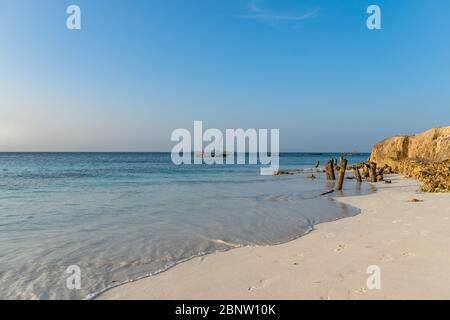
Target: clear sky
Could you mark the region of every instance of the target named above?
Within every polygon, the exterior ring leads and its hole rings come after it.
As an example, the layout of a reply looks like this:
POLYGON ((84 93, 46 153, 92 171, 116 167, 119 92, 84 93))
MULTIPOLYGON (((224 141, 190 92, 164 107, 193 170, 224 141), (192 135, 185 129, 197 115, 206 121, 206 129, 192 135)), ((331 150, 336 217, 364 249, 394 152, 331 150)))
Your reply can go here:
POLYGON ((203 120, 205 127, 230 128, 280 128, 281 151, 368 151, 375 142, 390 135, 419 132, 435 126, 450 125, 450 1, 446 0, 187 0, 42 0, 0 0, 0 151, 169 151, 174 143, 170 142, 170 133, 177 128, 192 128, 194 120, 203 120), (66 7, 71 4, 80 5, 82 12, 82 29, 77 31, 66 30, 66 7), (366 26, 368 4, 378 4, 382 11, 382 31, 369 31, 366 26))

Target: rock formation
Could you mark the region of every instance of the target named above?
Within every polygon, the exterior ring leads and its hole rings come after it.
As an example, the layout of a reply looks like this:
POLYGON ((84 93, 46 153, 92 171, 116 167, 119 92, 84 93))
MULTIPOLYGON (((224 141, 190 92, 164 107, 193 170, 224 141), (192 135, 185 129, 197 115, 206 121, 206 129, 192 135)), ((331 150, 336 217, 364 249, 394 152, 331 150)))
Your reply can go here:
POLYGON ((422 190, 429 192, 450 192, 450 126, 447 127, 435 128, 414 136, 395 136, 384 140, 376 144, 371 153, 370 160, 380 166, 389 165, 395 172, 415 178, 422 182, 422 190))
POLYGON ((380 166, 389 165, 395 169, 399 162, 399 161, 409 159, 413 160, 437 162, 441 162, 446 160, 450 160, 450 126, 446 127, 432 129, 420 134, 412 136, 395 136, 384 140, 376 144, 372 151, 370 160, 377 163, 380 166))
POLYGON ((398 167, 397 172, 420 181, 421 183, 421 191, 428 192, 450 192, 450 160, 439 162, 428 162, 413 160, 402 160, 398 167))

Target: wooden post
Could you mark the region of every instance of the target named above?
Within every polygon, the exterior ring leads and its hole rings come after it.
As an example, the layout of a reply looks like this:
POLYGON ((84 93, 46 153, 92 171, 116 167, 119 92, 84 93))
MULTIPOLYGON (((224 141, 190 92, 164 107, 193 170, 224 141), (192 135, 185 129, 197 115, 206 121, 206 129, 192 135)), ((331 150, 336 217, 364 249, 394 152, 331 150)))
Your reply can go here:
POLYGON ((369 164, 365 163, 363 165, 363 178, 366 179, 369 177, 369 164))
POLYGON ((355 175, 357 182, 362 182, 362 178, 360 172, 358 168, 358 166, 354 166, 353 169, 353 171, 355 175))
POLYGON ((334 160, 333 158, 330 162, 330 176, 331 180, 334 180, 332 181, 336 180, 335 173, 334 164, 334 160))
POLYGON ((376 179, 378 183, 379 182, 380 182, 384 180, 384 172, 386 168, 386 166, 382 168, 378 171, 376 179))
POLYGON ((385 163, 383 175, 384 173, 388 174, 391 174, 392 172, 392 170, 390 166, 386 164, 385 163))
POLYGON ((377 178, 376 167, 377 167, 376 163, 372 162, 371 161, 369 171, 370 181, 373 182, 377 182, 377 178))
POLYGON ((331 180, 330 169, 330 162, 328 162, 325 166, 326 179, 329 180, 331 180))
POLYGON ((345 178, 345 174, 348 162, 346 159, 342 158, 341 161, 340 165, 340 169, 338 183, 337 190, 342 190, 343 186, 344 178, 345 178))

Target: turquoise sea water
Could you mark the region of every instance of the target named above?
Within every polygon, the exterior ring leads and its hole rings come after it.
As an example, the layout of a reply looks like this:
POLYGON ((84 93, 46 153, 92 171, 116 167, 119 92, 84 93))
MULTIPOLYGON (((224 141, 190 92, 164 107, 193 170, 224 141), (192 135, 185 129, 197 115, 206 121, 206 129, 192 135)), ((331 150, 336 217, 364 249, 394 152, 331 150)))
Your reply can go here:
MULTIPOLYGON (((371 192, 370 186, 347 180, 343 192, 329 196, 319 196, 334 186, 325 181, 322 173, 315 173, 317 180, 308 179, 317 161, 325 162, 338 154, 314 154, 300 153, 280 154, 281 169, 302 169, 293 175, 276 177, 259 175, 259 166, 251 165, 212 166, 204 165, 176 166, 172 164, 169 153, 0 153, 0 299, 84 299, 115 285, 165 270, 175 264, 196 256, 245 245, 268 245, 287 241, 308 233, 315 224, 355 215, 358 210, 334 201, 331 196, 362 194, 371 192), (77 264, 81 270, 81 290, 69 290, 66 286, 66 268, 77 264)), ((368 154, 347 156, 351 164, 367 160, 368 154)))

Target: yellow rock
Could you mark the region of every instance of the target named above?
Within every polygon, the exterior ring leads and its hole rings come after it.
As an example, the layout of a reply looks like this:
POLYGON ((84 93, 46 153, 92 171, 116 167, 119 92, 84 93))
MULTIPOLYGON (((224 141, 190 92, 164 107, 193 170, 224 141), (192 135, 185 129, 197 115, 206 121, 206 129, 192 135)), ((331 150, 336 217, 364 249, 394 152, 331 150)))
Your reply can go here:
POLYGON ((370 161, 376 162, 379 167, 386 165, 392 167, 394 171, 417 179, 422 182, 422 191, 433 192, 450 192, 450 126, 447 127, 435 128, 420 134, 411 136, 395 136, 384 140, 376 144, 371 153, 370 161))
POLYGON ((411 136, 395 136, 384 140, 376 144, 372 151, 370 160, 377 163, 378 166, 383 166, 386 164, 394 168, 395 168, 399 161, 409 159, 438 162, 448 160, 450 159, 450 126, 447 127, 435 128, 420 134, 411 136))

